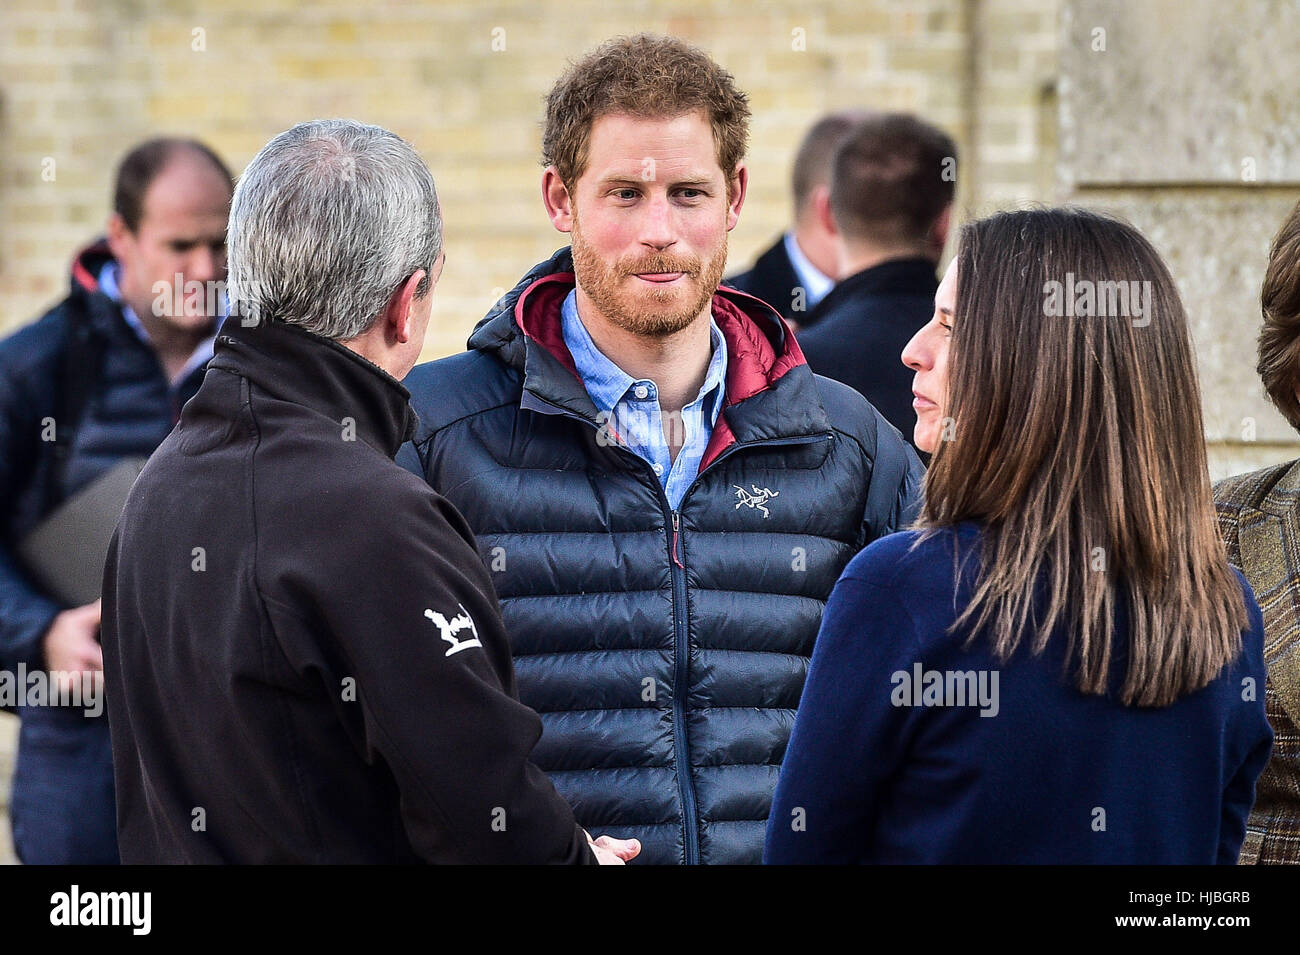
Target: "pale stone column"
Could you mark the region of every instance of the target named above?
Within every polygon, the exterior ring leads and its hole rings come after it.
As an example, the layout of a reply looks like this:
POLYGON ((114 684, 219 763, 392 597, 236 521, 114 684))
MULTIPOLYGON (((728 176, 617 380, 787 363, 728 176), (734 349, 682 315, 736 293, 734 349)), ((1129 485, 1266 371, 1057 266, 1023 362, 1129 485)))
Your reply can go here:
POLYGON ((1300 33, 1300 8, 1281 2, 1186 0, 1123 4, 1102 0, 1063 0, 1060 48, 1060 146, 1058 174, 1062 200, 1112 212, 1140 227, 1165 257, 1182 294, 1197 345, 1212 477, 1217 478, 1294 458, 1300 453, 1300 438, 1267 401, 1255 372, 1260 290, 1270 240, 1300 196, 1300 100, 1295 95, 1294 44, 1300 33))

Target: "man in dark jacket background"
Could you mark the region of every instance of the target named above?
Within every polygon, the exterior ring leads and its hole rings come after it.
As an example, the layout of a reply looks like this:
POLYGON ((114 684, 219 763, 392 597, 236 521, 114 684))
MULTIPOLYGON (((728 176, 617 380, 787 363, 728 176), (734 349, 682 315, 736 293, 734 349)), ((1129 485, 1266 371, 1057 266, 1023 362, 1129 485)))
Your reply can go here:
POLYGON ((543 773, 528 762, 541 721, 516 699, 510 656, 490 578, 475 554, 472 535, 455 508, 391 460, 415 424, 401 379, 419 357, 443 260, 441 223, 432 175, 411 146, 385 130, 341 119, 300 124, 268 142, 241 177, 230 215, 231 308, 203 385, 135 484, 111 547, 104 578, 104 649, 124 862, 596 862, 632 857, 637 847, 604 839, 595 849, 543 773))
POLYGON ((752 295, 773 306, 797 330, 810 324, 812 311, 834 285, 839 275, 839 253, 834 222, 822 212, 828 204, 832 161, 839 144, 858 122, 869 114, 862 110, 845 110, 822 117, 806 133, 797 150, 791 176, 794 216, 792 226, 758 257, 751 268, 727 280, 726 284, 752 295))
POLYGON ((836 231, 840 273, 845 276, 810 314, 809 328, 799 334, 800 345, 812 370, 847 384, 865 396, 910 442, 915 422, 912 388, 913 372, 902 364, 901 351, 933 314, 937 266, 947 238, 955 185, 957 146, 947 134, 911 114, 873 114, 862 120, 840 144, 833 162, 829 200, 820 213, 836 231))
MULTIPOLYGON (((126 458, 146 458, 171 430, 185 401, 197 390, 212 343, 225 275, 225 227, 233 185, 230 171, 210 148, 193 140, 155 139, 134 147, 119 164, 106 237, 76 256, 69 295, 41 318, 0 343, 0 668, 16 673, 45 670, 75 680, 102 670, 98 601, 74 607, 51 591, 19 557, 20 543, 66 500, 97 482, 126 458)), ((23 862, 101 864, 118 861, 108 719, 87 709, 36 704, 19 707, 21 724, 11 804, 15 849, 23 862)))
POLYGON ((903 525, 919 488, 920 463, 902 438, 853 390, 811 374, 789 330, 768 304, 719 286, 730 232, 745 200, 748 105, 731 76, 702 52, 677 39, 642 35, 608 42, 571 67, 549 94, 544 134, 543 199, 552 222, 573 244, 526 275, 476 328, 466 353, 419 367, 407 379, 422 426, 403 460, 466 515, 501 597, 523 701, 541 712, 545 732, 534 755, 585 825, 640 839, 651 863, 758 863, 770 803, 825 601, 842 568, 864 544, 903 525))

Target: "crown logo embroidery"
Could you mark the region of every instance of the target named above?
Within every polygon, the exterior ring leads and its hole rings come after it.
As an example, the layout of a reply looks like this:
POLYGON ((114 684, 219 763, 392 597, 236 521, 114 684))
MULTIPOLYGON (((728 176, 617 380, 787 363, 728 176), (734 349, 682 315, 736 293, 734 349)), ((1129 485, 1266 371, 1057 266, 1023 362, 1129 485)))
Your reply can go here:
POLYGON ((427 608, 423 614, 441 631, 441 639, 447 642, 450 646, 445 655, 448 657, 465 649, 483 646, 478 638, 475 624, 463 605, 457 604, 461 612, 449 621, 445 616, 427 608), (471 638, 461 639, 455 635, 467 629, 471 632, 471 638))

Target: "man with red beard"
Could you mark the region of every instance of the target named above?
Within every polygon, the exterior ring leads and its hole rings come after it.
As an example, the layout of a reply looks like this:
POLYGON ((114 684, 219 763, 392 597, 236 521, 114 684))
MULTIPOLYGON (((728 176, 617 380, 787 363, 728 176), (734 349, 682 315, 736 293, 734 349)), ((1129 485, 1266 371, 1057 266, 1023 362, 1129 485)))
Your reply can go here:
POLYGON ((415 368, 406 381, 422 425, 401 458, 468 518, 501 600, 523 701, 541 713, 544 731, 532 759, 547 771, 583 826, 642 841, 641 863, 759 863, 766 818, 825 602, 841 570, 861 547, 907 522, 916 499, 922 468, 905 441, 859 394, 811 373, 776 310, 749 295, 718 287, 749 180, 744 157, 750 108, 731 76, 702 52, 674 38, 643 35, 609 41, 569 68, 548 95, 542 197, 555 229, 572 235, 572 245, 533 269, 478 325, 464 354, 415 368))

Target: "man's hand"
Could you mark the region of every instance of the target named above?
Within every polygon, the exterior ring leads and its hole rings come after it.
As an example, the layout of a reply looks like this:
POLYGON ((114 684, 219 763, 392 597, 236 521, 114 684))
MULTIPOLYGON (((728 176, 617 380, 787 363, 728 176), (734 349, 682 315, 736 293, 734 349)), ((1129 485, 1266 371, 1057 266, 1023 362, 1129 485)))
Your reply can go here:
POLYGON ((80 680, 82 672, 103 672, 103 654, 97 635, 101 620, 101 601, 97 600, 93 603, 63 611, 56 616, 43 641, 44 656, 47 669, 57 678, 61 687, 70 690, 74 680, 80 680))
POLYGON ((637 839, 622 840, 607 836, 602 836, 593 840, 588 833, 589 843, 600 864, 605 865, 623 865, 638 855, 642 847, 637 839))

